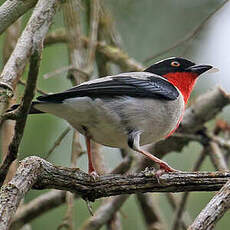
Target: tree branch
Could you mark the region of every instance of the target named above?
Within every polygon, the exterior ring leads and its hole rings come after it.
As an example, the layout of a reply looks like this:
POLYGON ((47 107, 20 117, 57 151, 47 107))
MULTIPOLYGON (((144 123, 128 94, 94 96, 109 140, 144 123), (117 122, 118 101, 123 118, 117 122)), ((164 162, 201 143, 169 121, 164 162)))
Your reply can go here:
MULTIPOLYGON (((18 229, 24 225, 25 224, 31 221, 42 214, 45 214, 45 212, 50 210, 64 203, 65 201, 65 192, 56 190, 54 191, 48 192, 38 197, 26 204, 25 204, 19 208, 16 213, 12 222, 12 227, 11 225, 12 230, 14 229, 18 229)), ((114 169, 109 173, 116 174, 123 174, 127 172, 131 165, 131 156, 126 156, 120 164, 114 169)), ((75 198, 79 197, 76 194, 75 198)))
MULTIPOLYGON (((144 67, 143 65, 127 55, 124 51, 117 47, 108 45, 103 42, 97 42, 96 45, 96 51, 103 55, 108 59, 116 64, 120 66, 123 71, 141 71, 145 68, 144 67)), ((49 45, 61 42, 68 42, 67 33, 63 30, 57 30, 59 31, 49 33, 44 41, 45 45, 49 45)), ((89 45, 89 41, 86 37, 82 37, 81 39, 85 47, 89 45)))
MULTIPOLYGON (((21 21, 19 18, 15 23, 10 26, 6 31, 5 36, 3 47, 3 53, 2 51, 3 56, 2 61, 3 59, 3 64, 5 64, 10 56, 16 44, 21 32, 21 21)), ((9 121, 2 122, 0 129, 1 135, 0 133, 2 144, 2 158, 1 158, 3 161, 8 151, 8 147, 12 140, 12 138, 14 134, 15 121, 11 121, 7 120, 9 121)), ((15 172, 17 167, 17 162, 15 161, 11 166, 5 179, 7 182, 11 179, 15 172)), ((5 103, 3 103, 2 107, 2 111, 4 111, 10 106, 11 106, 16 103, 16 97, 13 97, 5 103)))
MULTIPOLYGON (((13 94, 13 90, 21 75, 27 62, 28 57, 30 57, 34 47, 34 43, 38 43, 38 41, 43 41, 46 34, 51 23, 53 17, 55 13, 56 5, 57 0, 48 0, 44 1, 40 0, 36 6, 30 19, 19 40, 18 41, 16 46, 13 52, 3 70, 0 76, 0 87, 2 87, 12 91, 11 94, 13 94)), ((20 0, 16 2, 21 2, 20 0)))
POLYGON ((0 184, 1 186, 4 181, 6 176, 9 168, 11 164, 17 157, 18 148, 22 138, 29 108, 35 93, 36 83, 36 82, 38 75, 39 67, 41 52, 41 47, 37 47, 37 49, 36 49, 31 57, 31 61, 30 66, 29 75, 27 83, 27 86, 25 90, 23 98, 22 103, 19 108, 16 112, 17 117, 16 122, 13 139, 12 140, 9 146, 8 151, 1 165, 0 166, 0 184))
POLYGON ((2 230, 6 229, 25 193, 32 188, 39 189, 53 188, 63 190, 74 192, 81 196, 82 198, 93 201, 98 198, 112 196, 120 194, 130 194, 140 192, 170 192, 193 191, 215 191, 220 189, 230 178, 230 172, 196 172, 166 173, 160 176, 159 175, 160 184, 159 184, 154 172, 147 170, 143 172, 130 175, 107 175, 99 177, 96 181, 90 176, 79 169, 68 168, 55 166, 48 162, 38 157, 33 156, 25 159, 21 162, 12 180, 6 185, 2 186, 0 193, 0 226, 2 230))
POLYGON ((188 229, 189 230, 201 230, 214 229, 215 224, 217 223, 224 214, 230 207, 230 179, 222 188, 211 200, 198 216, 193 223, 188 229))
POLYGON ((29 222, 42 214, 46 213, 46 211, 48 211, 59 206, 65 202, 65 191, 58 191, 55 190, 48 192, 39 196, 28 203, 21 206, 20 206, 15 215, 12 221, 11 228, 9 229, 14 230, 19 229, 25 224, 29 222))
MULTIPOLYGON (((37 189, 53 188, 63 190, 71 191, 77 193, 85 199, 92 200, 92 201, 99 198, 122 194, 130 194, 138 192, 169 192, 192 191, 216 191, 230 178, 230 172, 218 172, 214 173, 198 172, 189 173, 185 172, 177 173, 165 174, 159 177, 161 185, 158 184, 154 171, 151 171, 133 175, 110 175, 102 176, 97 181, 93 181, 89 175, 77 169, 71 169, 52 165, 44 160, 37 158, 41 165, 41 170, 38 176, 38 181, 34 184, 34 188, 37 189), (72 178, 75 181, 71 181, 72 178)), ((32 158, 28 158, 24 161, 32 161, 31 165, 36 157, 32 158)))
POLYGON ((0 185, 2 185, 9 168, 12 162, 16 159, 17 155, 18 148, 21 141, 26 121, 28 111, 32 100, 34 96, 34 91, 36 87, 36 82, 38 75, 40 61, 41 51, 42 53, 43 40, 46 34, 51 23, 52 18, 54 15, 56 7, 56 0, 39 0, 39 1, 29 21, 13 52, 4 68, 2 73, 0 77, 0 87, 3 86, 8 90, 14 90, 17 79, 21 74, 25 66, 28 57, 31 56, 29 75, 25 92, 23 97, 22 104, 19 108, 15 113, 16 119, 15 133, 11 143, 7 154, 3 162, 0 167, 0 185))
MULTIPOLYGON (((160 186, 154 178, 154 173, 149 177, 151 186, 147 188, 146 187, 132 184, 135 180, 135 176, 139 175, 141 177, 137 181, 144 183, 146 182, 149 186, 149 181, 146 181, 145 174, 136 174, 132 176, 115 176, 114 175, 102 177, 95 182, 86 174, 77 169, 68 169, 54 166, 39 158, 34 157, 24 160, 33 162, 33 159, 38 160, 42 165, 40 172, 35 175, 29 175, 24 178, 35 177, 31 186, 35 182, 35 188, 52 188, 63 189, 78 193, 86 199, 90 199, 92 200, 106 195, 107 196, 123 193, 145 192, 149 191, 168 192, 183 191, 204 190, 217 190, 229 179, 225 177, 215 180, 214 184, 206 184, 202 186, 202 184, 194 184, 191 180, 193 178, 188 178, 185 182, 186 174, 164 174, 163 176, 170 177, 169 182, 170 186, 165 178, 160 178, 162 184, 160 186), (64 175, 59 181, 55 179, 59 175, 55 172, 56 170, 64 175), (109 182, 109 191, 105 192, 106 186, 103 185, 109 182), (184 185, 189 181, 193 183, 191 186, 184 185), (77 179, 80 179, 79 184, 72 183, 77 179), (176 181, 176 175, 178 176, 179 184, 176 181), (123 182, 131 183, 123 186, 123 182), (120 183, 116 188, 116 181, 120 183), (125 180, 120 181, 121 177, 125 180), (41 181, 40 177, 44 177, 41 181), (115 181, 115 185, 111 183, 115 181), (77 191, 75 190, 77 185, 77 191), (36 182, 38 179, 39 183, 36 182)), ((187 129, 190 120, 193 130, 196 124, 200 127, 202 120, 198 117, 207 115, 204 113, 213 114, 207 118, 212 119, 215 114, 222 109, 225 105, 229 103, 229 96, 219 88, 208 93, 212 102, 210 107, 210 100, 207 101, 208 104, 204 104, 203 98, 206 96, 202 96, 193 106, 193 112, 186 112, 185 117, 187 120, 187 129), (201 102, 203 105, 203 109, 198 105, 194 105, 201 102), (197 123, 195 123, 194 114, 197 116, 197 123)), ((214 173, 213 175, 224 175, 228 178, 228 173, 214 173)), ((202 174, 193 173, 192 175, 198 176, 202 174)), ((180 140, 177 136, 177 143, 180 143, 180 140)), ((29 163, 26 165, 33 165, 33 163, 29 163)), ((21 175, 20 170, 17 174, 21 175)), ((191 174, 187 174, 187 176, 191 176, 191 174)), ((181 129, 183 130, 183 125, 181 129)))
POLYGON ((25 13, 36 4, 37 0, 8 0, 4 2, 0 8, 0 34, 4 32, 8 27, 9 26, 14 22, 22 15, 25 13))

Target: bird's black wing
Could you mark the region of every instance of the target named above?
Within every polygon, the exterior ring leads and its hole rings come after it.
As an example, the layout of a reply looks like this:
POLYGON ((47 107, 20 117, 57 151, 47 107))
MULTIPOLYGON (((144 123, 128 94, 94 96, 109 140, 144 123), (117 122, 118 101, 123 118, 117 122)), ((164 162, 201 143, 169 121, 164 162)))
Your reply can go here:
POLYGON ((120 75, 118 76, 109 78, 104 81, 94 82, 87 84, 83 84, 72 88, 66 91, 60 93, 50 94, 52 95, 41 96, 37 98, 39 101, 54 102, 61 102, 66 99, 77 97, 89 96, 94 98, 97 97, 106 97, 123 96, 127 96, 147 98, 159 98, 167 100, 175 100, 179 95, 178 91, 172 84, 165 80, 161 78, 153 76, 149 76, 144 79, 137 78, 125 75, 125 76, 120 75))

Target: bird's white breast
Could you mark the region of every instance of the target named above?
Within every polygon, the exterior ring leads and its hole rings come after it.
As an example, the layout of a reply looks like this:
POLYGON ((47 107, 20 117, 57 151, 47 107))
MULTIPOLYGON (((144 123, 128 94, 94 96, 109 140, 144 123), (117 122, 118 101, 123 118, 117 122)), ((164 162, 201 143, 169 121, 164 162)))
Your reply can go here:
POLYGON ((86 134, 85 131, 95 141, 104 145, 121 148, 127 147, 127 139, 128 133, 134 130, 142 132, 140 143, 142 145, 158 141, 168 135, 171 130, 175 128, 184 110, 184 102, 181 93, 176 100, 163 100, 143 98, 136 98, 125 96, 110 98, 97 98, 93 99, 89 97, 82 97, 67 99, 62 102, 64 103, 44 103, 38 104, 34 107, 42 111, 51 113, 66 120, 81 133, 86 134))

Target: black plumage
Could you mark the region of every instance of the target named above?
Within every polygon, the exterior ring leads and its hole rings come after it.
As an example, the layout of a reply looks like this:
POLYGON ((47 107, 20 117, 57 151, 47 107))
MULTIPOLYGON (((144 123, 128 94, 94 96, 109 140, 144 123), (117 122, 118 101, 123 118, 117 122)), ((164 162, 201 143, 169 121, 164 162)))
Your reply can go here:
POLYGON ((178 91, 171 83, 161 78, 157 77, 153 76, 149 76, 145 79, 136 78, 132 76, 121 76, 111 77, 108 81, 103 81, 87 84, 83 84, 72 88, 63 92, 44 96, 41 96, 37 98, 40 101, 48 102, 59 103, 66 99, 77 97, 82 97, 86 96, 91 97, 104 97, 127 96, 147 98, 155 98, 155 99, 159 98, 167 100, 175 100, 179 95, 178 91))

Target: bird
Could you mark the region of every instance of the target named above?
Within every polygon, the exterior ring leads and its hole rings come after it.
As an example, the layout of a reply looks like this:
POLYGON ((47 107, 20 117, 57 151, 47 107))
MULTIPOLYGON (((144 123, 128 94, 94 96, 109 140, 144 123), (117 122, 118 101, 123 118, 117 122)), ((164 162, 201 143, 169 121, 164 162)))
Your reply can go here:
MULTIPOLYGON (((91 140, 106 146, 129 150, 133 150, 142 154, 159 165, 161 169, 167 172, 177 172, 169 164, 143 149, 143 145, 157 142, 172 135, 178 127, 183 117, 186 105, 196 82, 199 76, 214 67, 210 65, 197 65, 193 62, 187 59, 180 57, 170 57, 154 64, 140 72, 128 72, 99 78, 82 83, 65 91, 57 93, 37 97, 37 101, 32 102, 29 114, 45 113, 49 113, 65 120, 78 131, 85 136, 88 158, 88 173, 93 176, 97 175, 92 159, 91 140)), ((14 105, 11 110, 16 108, 20 105, 14 105)))

